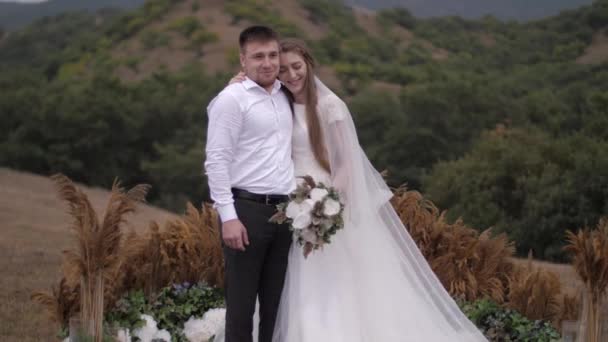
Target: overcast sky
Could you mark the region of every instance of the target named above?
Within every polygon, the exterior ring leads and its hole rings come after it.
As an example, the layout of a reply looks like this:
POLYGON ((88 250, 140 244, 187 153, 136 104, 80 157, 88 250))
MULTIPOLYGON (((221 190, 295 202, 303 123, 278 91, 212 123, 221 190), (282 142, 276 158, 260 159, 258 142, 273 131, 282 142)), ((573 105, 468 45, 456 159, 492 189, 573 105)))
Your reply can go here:
POLYGON ((38 3, 47 1, 49 0, 0 0, 0 2, 9 2, 26 3, 38 3))

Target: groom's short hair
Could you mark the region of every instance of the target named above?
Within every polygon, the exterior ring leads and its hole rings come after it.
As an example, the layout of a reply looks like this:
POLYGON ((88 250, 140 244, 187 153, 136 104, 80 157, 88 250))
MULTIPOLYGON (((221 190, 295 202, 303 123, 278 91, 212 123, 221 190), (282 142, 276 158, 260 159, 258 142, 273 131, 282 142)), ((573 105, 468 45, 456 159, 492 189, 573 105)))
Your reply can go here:
POLYGON ((243 51, 247 43, 255 41, 260 42, 279 41, 279 36, 276 31, 266 26, 256 25, 247 28, 242 31, 239 36, 239 43, 241 51, 243 51))

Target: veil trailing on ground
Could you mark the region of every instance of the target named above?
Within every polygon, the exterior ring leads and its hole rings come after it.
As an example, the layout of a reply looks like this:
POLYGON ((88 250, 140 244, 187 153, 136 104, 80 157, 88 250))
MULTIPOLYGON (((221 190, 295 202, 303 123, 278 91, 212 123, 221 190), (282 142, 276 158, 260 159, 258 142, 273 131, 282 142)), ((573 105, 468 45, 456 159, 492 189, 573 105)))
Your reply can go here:
MULTIPOLYGON (((345 200, 345 220, 355 223, 344 229, 371 230, 359 236, 371 236, 368 234, 386 234, 387 230, 390 241, 381 247, 390 248, 395 260, 389 265, 372 265, 378 273, 387 272, 395 276, 380 279, 407 284, 401 291, 408 291, 416 297, 421 298, 424 308, 408 308, 407 310, 422 310, 431 314, 434 318, 435 328, 449 336, 458 336, 460 341, 487 341, 475 325, 465 316, 438 279, 404 226, 389 201, 393 195, 381 176, 371 164, 360 146, 352 117, 345 103, 317 78, 315 78, 318 95, 318 111, 330 163, 332 183, 339 191, 345 200)), ((400 292, 400 284, 386 284, 384 288, 388 291, 400 292)), ((366 241, 360 241, 360 248, 379 248, 376 246, 366 246, 366 241)), ((399 293, 388 294, 399 297, 399 293)))

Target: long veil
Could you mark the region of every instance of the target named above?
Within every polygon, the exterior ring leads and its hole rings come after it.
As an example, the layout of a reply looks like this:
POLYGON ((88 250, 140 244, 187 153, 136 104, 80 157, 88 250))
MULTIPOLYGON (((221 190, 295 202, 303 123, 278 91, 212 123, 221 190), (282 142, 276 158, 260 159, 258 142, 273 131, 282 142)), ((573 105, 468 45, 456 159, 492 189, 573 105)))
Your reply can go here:
MULTIPOLYGON (((360 146, 352 117, 345 103, 317 78, 315 78, 318 95, 318 109, 331 169, 332 184, 339 190, 346 202, 345 219, 356 223, 352 229, 369 229, 380 234, 382 229, 388 231, 392 241, 389 248, 393 249, 394 261, 391 265, 377 265, 378 272, 402 272, 401 276, 392 277, 388 279, 407 279, 408 287, 401 290, 413 292, 415 296, 421 298, 426 308, 403 308, 403 310, 422 310, 432 313, 438 330, 443 330, 446 336, 460 336, 459 341, 487 341, 477 328, 463 313, 436 276, 399 218, 389 201, 392 193, 381 176, 371 164, 360 146)), ((399 284, 387 284, 387 291, 399 291, 399 284)), ((361 248, 366 249, 366 241, 360 241, 361 248)))

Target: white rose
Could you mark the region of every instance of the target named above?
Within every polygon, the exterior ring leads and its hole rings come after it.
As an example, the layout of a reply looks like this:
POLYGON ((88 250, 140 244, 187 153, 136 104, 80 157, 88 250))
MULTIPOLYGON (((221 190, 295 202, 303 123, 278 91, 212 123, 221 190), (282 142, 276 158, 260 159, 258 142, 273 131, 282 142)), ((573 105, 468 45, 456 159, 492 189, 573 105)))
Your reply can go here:
POLYGON ((314 207, 316 203, 314 200, 310 199, 306 199, 306 200, 302 202, 303 207, 304 205, 303 211, 310 213, 314 207))
POLYGON ((303 229, 307 227, 311 224, 311 217, 310 212, 302 212, 293 220, 292 224, 293 228, 298 229, 303 229))
POLYGON ((156 321, 152 317, 148 315, 140 315, 141 319, 145 320, 146 325, 134 331, 134 336, 139 338, 142 341, 151 341, 155 339, 161 340, 167 342, 171 342, 171 336, 167 330, 158 330, 156 321))
POLYGON ((302 209, 300 204, 296 203, 295 201, 291 201, 287 206, 286 211, 285 209, 285 214, 288 218, 293 219, 300 213, 302 209))
POLYGON ((328 216, 333 216, 339 213, 340 209, 340 203, 337 201, 330 198, 330 199, 325 200, 323 213, 328 216))
POLYGON ((328 191, 324 189, 316 188, 315 188, 311 190, 310 195, 310 199, 316 202, 322 201, 328 194, 328 191))

